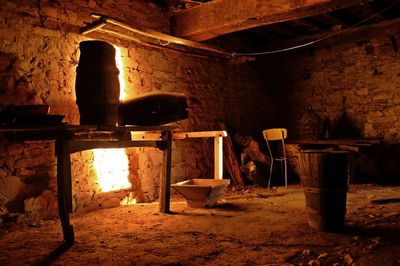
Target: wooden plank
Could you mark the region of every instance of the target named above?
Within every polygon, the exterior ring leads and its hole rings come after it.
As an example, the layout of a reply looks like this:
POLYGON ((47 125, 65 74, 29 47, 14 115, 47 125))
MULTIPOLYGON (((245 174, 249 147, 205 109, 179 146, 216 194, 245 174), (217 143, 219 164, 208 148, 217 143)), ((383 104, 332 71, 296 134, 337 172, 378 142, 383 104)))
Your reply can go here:
POLYGON ((227 132, 222 130, 220 131, 209 131, 189 132, 173 132, 172 135, 172 139, 178 139, 195 138, 220 137, 225 137, 227 136, 227 132))
POLYGON ((338 145, 338 149, 348 151, 355 152, 359 152, 359 148, 354 146, 344 145, 338 145))
POLYGON ((155 31, 147 28, 141 27, 138 25, 133 26, 123 22, 97 14, 92 14, 92 17, 100 19, 98 21, 92 22, 92 24, 84 27, 80 30, 84 34, 94 32, 96 31, 109 33, 125 39, 137 42, 143 45, 151 44, 160 48, 172 48, 171 46, 176 46, 176 49, 187 47, 189 51, 194 49, 225 58, 231 58, 231 53, 206 44, 200 43, 170 35, 155 31), (118 28, 111 28, 105 29, 105 26, 110 24, 118 28), (123 29, 129 32, 131 34, 125 34, 117 29, 123 29))
POLYGON ((334 145, 355 146, 370 146, 373 144, 378 144, 382 142, 382 140, 380 139, 331 139, 323 140, 303 139, 292 139, 285 142, 288 144, 300 144, 321 145, 334 145))
MULTIPOLYGON (((172 138, 173 140, 177 140, 191 138, 207 138, 222 137, 226 137, 228 132, 224 131, 199 131, 197 132, 172 132, 172 138)), ((134 140, 161 140, 163 135, 159 132, 131 132, 131 139, 134 140)))
POLYGON ((136 141, 145 140, 160 140, 162 139, 162 135, 161 132, 131 132, 131 139, 136 141))
POLYGON ((221 35, 246 29, 285 21, 289 21, 324 13, 360 4, 360 0, 260 0, 248 0, 244 1, 230 0, 215 0, 180 12, 171 17, 172 30, 173 35, 188 39, 195 41, 204 41, 221 35))
POLYGON ((103 141, 95 140, 93 141, 71 141, 70 146, 70 153, 78 152, 81 151, 94 149, 117 148, 138 147, 158 147, 157 142, 158 141, 103 141))

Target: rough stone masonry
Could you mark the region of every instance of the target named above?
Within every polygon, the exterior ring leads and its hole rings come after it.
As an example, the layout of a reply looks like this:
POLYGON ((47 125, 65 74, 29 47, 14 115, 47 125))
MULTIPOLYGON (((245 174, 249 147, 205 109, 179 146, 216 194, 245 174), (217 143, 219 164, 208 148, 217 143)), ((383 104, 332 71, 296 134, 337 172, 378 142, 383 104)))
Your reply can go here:
MULTIPOLYGON (((60 114, 65 116, 64 122, 78 124, 79 115, 75 100, 75 82, 76 68, 79 57, 79 42, 89 38, 79 34, 79 28, 94 20, 89 16, 93 12, 103 14, 124 21, 133 26, 137 25, 166 33, 169 33, 169 19, 164 11, 149 1, 94 0, 80 1, 8 1, 0 0, 0 104, 49 104, 51 109, 51 114, 60 114)), ((264 124, 268 120, 262 116, 257 121, 248 118, 259 116, 258 111, 250 103, 261 100, 265 103, 269 99, 258 87, 261 82, 253 66, 241 65, 231 65, 222 60, 210 58, 195 58, 184 54, 146 47, 135 43, 122 40, 106 38, 111 43, 121 48, 124 66, 125 88, 128 98, 152 91, 166 91, 184 93, 187 97, 190 106, 189 119, 181 123, 182 129, 187 131, 200 130, 216 130, 217 121, 224 121, 230 129, 237 125, 249 132, 259 124, 264 124)), ((0 201, 1 215, 17 212, 27 212, 47 218, 56 217, 56 168, 52 142, 36 143, 11 143, 0 135, 0 201)), ((91 151, 72 154, 73 189, 74 211, 83 211, 110 205, 117 205, 126 193, 117 193, 108 197, 101 194, 94 181, 93 156, 91 151)), ((196 177, 212 178, 213 169, 212 140, 186 140, 173 144, 173 182, 196 177)), ((130 180, 132 184, 134 197, 140 202, 155 200, 158 195, 158 181, 161 168, 161 154, 159 150, 151 148, 131 148, 126 150, 130 160, 130 180)))

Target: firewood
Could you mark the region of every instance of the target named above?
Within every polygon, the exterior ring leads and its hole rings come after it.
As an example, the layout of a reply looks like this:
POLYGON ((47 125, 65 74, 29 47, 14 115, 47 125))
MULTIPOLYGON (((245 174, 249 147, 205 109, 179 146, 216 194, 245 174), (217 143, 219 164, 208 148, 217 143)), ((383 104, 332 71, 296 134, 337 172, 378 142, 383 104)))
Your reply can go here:
MULTIPOLYGON (((235 186, 243 186, 244 182, 240 168, 234 149, 233 144, 228 132, 227 136, 224 140, 224 164, 230 175, 235 186)), ((218 123, 221 130, 226 130, 226 126, 222 123, 218 123)))

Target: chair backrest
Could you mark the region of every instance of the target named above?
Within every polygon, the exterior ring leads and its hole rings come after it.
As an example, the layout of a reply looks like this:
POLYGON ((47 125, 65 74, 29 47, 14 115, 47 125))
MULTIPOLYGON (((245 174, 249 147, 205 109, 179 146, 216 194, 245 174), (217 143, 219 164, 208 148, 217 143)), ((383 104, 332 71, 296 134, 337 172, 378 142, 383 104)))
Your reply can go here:
POLYGON ((281 158, 286 158, 285 145, 284 141, 287 137, 287 129, 283 128, 271 128, 273 129, 269 129, 263 130, 263 134, 264 138, 266 141, 269 153, 270 153, 271 160, 274 160, 274 155, 272 151, 271 147, 269 143, 271 141, 276 141, 280 140, 281 142, 281 158))
POLYGON ((283 128, 271 128, 273 129, 269 129, 263 130, 263 135, 265 140, 270 141, 280 140, 288 138, 287 137, 287 129, 283 128))

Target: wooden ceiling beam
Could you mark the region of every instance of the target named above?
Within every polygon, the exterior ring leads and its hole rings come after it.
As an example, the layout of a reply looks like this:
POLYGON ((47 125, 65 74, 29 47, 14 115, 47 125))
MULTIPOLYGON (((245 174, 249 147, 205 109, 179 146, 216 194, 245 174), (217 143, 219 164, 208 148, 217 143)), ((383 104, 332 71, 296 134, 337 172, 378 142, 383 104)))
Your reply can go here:
POLYGON ((225 34, 255 27, 293 20, 328 12, 361 4, 361 0, 247 0, 243 1, 233 0, 214 0, 180 12, 171 17, 172 34, 177 36, 195 41, 203 41, 225 34))

